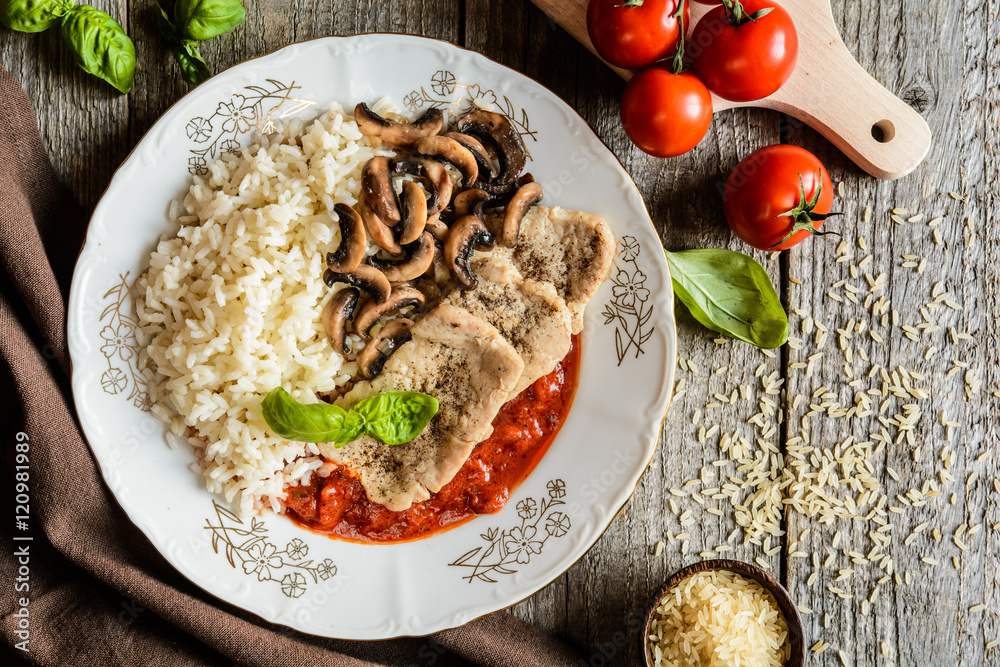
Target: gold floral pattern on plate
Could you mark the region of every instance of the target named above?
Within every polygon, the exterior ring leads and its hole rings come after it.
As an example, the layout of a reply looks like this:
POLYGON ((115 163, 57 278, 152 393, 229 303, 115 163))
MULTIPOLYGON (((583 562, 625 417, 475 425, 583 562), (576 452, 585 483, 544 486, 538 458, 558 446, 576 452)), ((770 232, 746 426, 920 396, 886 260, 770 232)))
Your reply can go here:
POLYGON ((527 565, 533 556, 541 553, 546 542, 551 538, 560 538, 567 534, 571 527, 570 516, 553 508, 566 504, 562 499, 566 496, 565 483, 560 478, 548 482, 546 486, 547 496, 538 503, 533 497, 524 498, 515 506, 522 523, 504 531, 492 527, 480 536, 488 545, 473 548, 448 565, 469 568, 470 572, 462 577, 471 583, 475 580, 496 584, 494 576, 515 574, 517 565, 527 565))
POLYGON ((229 99, 219 103, 211 115, 191 118, 185 126, 185 133, 198 147, 190 150, 187 169, 192 175, 203 176, 208 173, 208 162, 227 153, 238 154, 242 147, 240 137, 252 129, 262 134, 275 131, 274 120, 290 117, 311 106, 316 105, 315 101, 293 96, 293 92, 301 88, 294 82, 286 84, 274 79, 267 79, 266 85, 245 86, 242 93, 232 94, 229 99))
POLYGON ((655 327, 646 328, 652 315, 653 307, 646 305, 650 298, 650 290, 645 287, 646 275, 639 267, 637 259, 641 251, 641 245, 635 237, 627 235, 620 239, 617 249, 616 272, 611 278, 612 284, 612 301, 606 305, 603 313, 605 326, 615 322, 615 343, 618 365, 620 366, 627 355, 634 350, 635 359, 644 353, 642 347, 654 333, 655 327))
POLYGON ((118 275, 118 282, 105 293, 102 299, 111 300, 102 312, 99 321, 102 326, 100 334, 103 344, 100 349, 108 364, 108 369, 101 374, 100 383, 104 392, 113 395, 122 395, 136 407, 148 412, 151 406, 147 382, 146 369, 139 366, 139 346, 135 334, 138 327, 138 319, 135 313, 135 280, 129 283, 130 271, 118 275))
MULTIPOLYGON (((478 83, 460 83, 451 71, 442 69, 431 76, 430 84, 413 90, 403 97, 403 102, 409 111, 416 113, 427 106, 441 109, 446 115, 446 122, 454 121, 464 114, 476 109, 500 111, 509 118, 524 140, 530 139, 537 143, 537 131, 531 128, 530 119, 526 110, 517 106, 505 95, 498 96, 494 89, 486 88, 478 83)), ((528 154, 529 160, 531 156, 529 149, 528 154)))
POLYGON ((229 563, 234 569, 239 566, 247 576, 255 576, 260 582, 269 581, 279 583, 282 594, 291 598, 299 598, 306 590, 308 585, 307 574, 315 583, 329 579, 337 574, 337 568, 331 559, 326 558, 317 563, 307 558, 310 548, 302 539, 292 538, 280 552, 277 546, 267 539, 267 530, 263 521, 256 517, 251 517, 249 527, 234 513, 213 500, 217 523, 213 523, 211 519, 206 519, 204 529, 212 531, 212 546, 215 553, 224 553, 229 563))

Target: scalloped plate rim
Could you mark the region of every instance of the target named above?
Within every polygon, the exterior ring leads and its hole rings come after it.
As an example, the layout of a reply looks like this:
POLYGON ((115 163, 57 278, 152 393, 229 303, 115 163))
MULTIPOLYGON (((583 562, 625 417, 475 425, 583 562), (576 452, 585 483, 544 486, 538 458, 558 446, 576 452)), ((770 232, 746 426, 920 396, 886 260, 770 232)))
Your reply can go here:
MULTIPOLYGON (((676 333, 671 310, 661 314, 657 321, 665 325, 660 331, 667 359, 663 380, 655 404, 649 408, 662 413, 660 421, 651 421, 640 435, 642 440, 652 442, 647 448, 649 456, 632 482, 622 486, 608 504, 602 527, 588 534, 582 546, 574 547, 571 561, 556 572, 533 577, 536 581, 520 592, 518 598, 498 606, 488 603, 457 609, 451 613, 451 620, 410 633, 399 633, 391 636, 422 636, 467 623, 483 615, 517 604, 556 579, 581 559, 604 533, 635 491, 642 475, 655 454, 659 431, 666 416, 672 392, 674 366, 676 355, 676 333)), ((545 100, 576 118, 590 134, 589 139, 596 142, 614 159, 615 165, 633 191, 628 198, 636 200, 652 235, 656 237, 642 199, 621 163, 582 117, 551 91, 527 77, 476 52, 431 38, 390 33, 368 33, 361 35, 324 37, 293 44, 234 66, 214 76, 212 82, 235 75, 234 71, 252 64, 256 68, 263 68, 272 59, 287 58, 293 60, 295 51, 316 43, 335 45, 353 40, 377 38, 396 40, 418 47, 428 42, 434 42, 454 51, 461 58, 471 61, 473 68, 482 70, 484 65, 513 75, 512 80, 521 85, 537 86, 545 100)), ((120 479, 114 486, 109 480, 109 474, 86 433, 94 415, 78 412, 88 445, 93 453, 102 477, 126 515, 172 566, 184 577, 214 597, 247 610, 267 621, 277 623, 310 634, 331 637, 343 636, 299 627, 293 622, 279 621, 213 591, 178 565, 149 534, 148 517, 136 515, 136 507, 127 508, 118 496, 126 491, 120 479)), ((99 221, 109 205, 108 197, 140 164, 140 152, 158 136, 154 132, 166 132, 167 124, 180 118, 182 109, 194 104, 200 92, 208 98, 208 86, 199 86, 173 104, 149 129, 113 176, 91 219, 91 223, 99 221)), ((82 296, 80 291, 93 274, 87 270, 94 251, 92 229, 88 229, 87 240, 81 249, 71 291, 69 316, 71 320, 82 296)), ((78 392, 84 391, 83 380, 93 374, 73 372, 72 379, 74 404, 78 405, 78 392)), ((69 336, 71 357, 81 358, 86 351, 79 348, 83 343, 77 337, 69 336)), ((660 300, 672 303, 672 293, 668 278, 664 284, 665 295, 660 300)), ((664 275, 670 276, 661 248, 661 253, 654 253, 662 264, 664 275)), ((475 519, 474 523, 501 517, 499 513, 475 519)), ((364 639, 389 638, 383 635, 364 639)))

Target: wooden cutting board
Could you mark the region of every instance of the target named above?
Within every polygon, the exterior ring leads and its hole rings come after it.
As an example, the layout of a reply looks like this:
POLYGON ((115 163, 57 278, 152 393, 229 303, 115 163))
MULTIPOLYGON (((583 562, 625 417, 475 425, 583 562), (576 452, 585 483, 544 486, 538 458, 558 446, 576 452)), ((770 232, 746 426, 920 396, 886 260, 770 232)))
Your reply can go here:
MULTIPOLYGON (((795 71, 782 88, 767 98, 746 103, 732 102, 712 95, 715 112, 735 107, 752 106, 773 109, 797 118, 822 134, 864 170, 875 177, 893 180, 905 175, 917 167, 929 150, 932 136, 929 126, 916 111, 877 82, 860 66, 844 45, 834 20, 829 0, 779 0, 795 21, 799 37, 799 56, 795 71)), ((541 9, 591 51, 595 52, 586 27, 586 10, 589 0, 531 0, 541 9)), ((711 7, 689 0, 691 16, 688 33, 711 7)), ((632 75, 630 71, 613 68, 626 79, 632 75)))

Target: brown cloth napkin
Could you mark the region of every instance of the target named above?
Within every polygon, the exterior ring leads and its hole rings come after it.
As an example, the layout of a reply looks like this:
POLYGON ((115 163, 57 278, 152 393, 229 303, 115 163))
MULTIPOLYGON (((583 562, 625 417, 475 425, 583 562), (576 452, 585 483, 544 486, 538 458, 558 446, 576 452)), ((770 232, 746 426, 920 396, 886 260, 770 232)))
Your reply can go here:
MULTIPOLYGON (((65 327, 66 301, 73 266, 86 228, 86 217, 57 179, 45 152, 30 104, 19 83, 0 65, 0 327, 0 418, 8 467, 3 471, 0 567, 4 593, 0 608, 1 629, 7 643, 0 661, 8 665, 10 656, 43 665, 285 665, 289 666, 464 665, 557 667, 580 664, 580 655, 568 645, 504 612, 431 637, 373 642, 352 642, 316 638, 274 625, 210 597, 174 571, 124 515, 104 485, 75 419, 70 395, 65 327), (15 523, 17 433, 27 434, 30 496, 29 530, 20 530, 15 523), (19 598, 28 598, 27 632, 19 631, 24 622, 19 598), (14 647, 27 638, 27 654, 14 647)), ((338 609, 334 600, 329 614, 350 614, 350 608, 338 609)))

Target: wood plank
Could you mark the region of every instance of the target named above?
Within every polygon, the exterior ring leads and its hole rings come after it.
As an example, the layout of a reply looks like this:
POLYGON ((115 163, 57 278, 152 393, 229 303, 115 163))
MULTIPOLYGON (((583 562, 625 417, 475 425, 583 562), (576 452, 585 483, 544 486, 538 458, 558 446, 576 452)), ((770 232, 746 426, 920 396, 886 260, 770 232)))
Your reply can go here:
MULTIPOLYGON (((129 6, 129 33, 135 45, 137 65, 134 88, 130 95, 129 132, 129 142, 133 147, 158 118, 177 100, 193 88, 181 78, 179 66, 167 40, 159 34, 155 20, 155 6, 151 3, 131 2, 129 6)), ((218 48, 210 42, 202 47, 201 51, 212 71, 219 71, 218 48)), ((168 12, 173 11, 170 3, 162 3, 168 12)))
MULTIPOLYGON (((928 400, 895 400, 886 411, 887 418, 911 402, 924 411, 914 430, 921 460, 914 460, 914 445, 893 443, 873 459, 875 474, 893 506, 904 507, 904 514, 887 514, 893 525, 890 554, 905 583, 876 585, 884 570, 869 564, 853 564, 839 551, 834 566, 820 569, 814 586, 806 585, 814 569, 809 562, 790 558, 788 575, 790 592, 816 613, 805 617, 810 642, 821 638, 834 644, 815 664, 840 665, 834 649, 845 650, 849 664, 985 664, 984 643, 996 637, 997 627, 982 624, 990 615, 967 613, 970 606, 984 601, 996 609, 996 584, 983 574, 995 559, 988 519, 997 459, 975 461, 991 446, 996 425, 996 402, 985 374, 998 363, 996 348, 967 340, 951 346, 946 327, 973 333, 979 341, 997 333, 992 318, 983 317, 986 303, 997 300, 997 274, 986 270, 996 259, 996 231, 982 225, 978 243, 968 245, 965 217, 986 218, 990 175, 996 175, 996 129, 976 100, 993 74, 984 64, 989 43, 972 27, 990 19, 990 9, 981 5, 973 10, 938 2, 931 8, 911 2, 868 10, 869 21, 854 20, 869 6, 851 0, 835 3, 835 14, 845 30, 843 37, 863 65, 892 90, 898 90, 925 115, 936 136, 927 163, 910 176, 890 185, 861 176, 842 155, 806 127, 792 127, 789 141, 811 149, 828 165, 835 180, 844 180, 847 197, 834 205, 846 215, 830 224, 844 233, 855 259, 837 264, 837 242, 814 240, 789 253, 790 273, 807 284, 791 285, 790 302, 834 330, 854 318, 874 326, 888 343, 878 344, 866 333, 855 333, 849 344, 855 358, 851 366, 864 379, 859 389, 882 385, 865 377, 872 364, 858 358, 862 351, 877 365, 894 369, 901 365, 927 378, 913 383, 930 391, 928 400), (943 308, 926 311, 943 328, 912 343, 898 326, 885 326, 859 306, 832 301, 825 295, 834 281, 842 279, 868 293, 865 272, 875 276, 886 273, 886 294, 902 325, 917 326, 923 321, 918 308, 931 299, 933 285, 942 279, 962 311, 943 308), (948 445, 958 454, 950 471, 956 481, 941 486, 945 497, 930 500, 924 508, 905 507, 895 496, 938 476, 942 448, 948 445), (964 371, 947 376, 954 360, 969 362, 984 380, 984 388, 974 400, 965 398, 964 371), (961 523, 985 525, 964 553, 951 541, 954 531, 961 523), (925 214, 923 222, 896 224, 888 219, 895 206, 925 214), (964 44, 962 49, 925 49, 920 42, 928 34, 941 43, 964 44), (902 266, 904 254, 928 259, 924 273, 902 266), (927 220, 943 214, 939 229, 945 245, 937 246, 927 220), (860 613, 861 601, 877 587, 881 591, 867 616, 860 613), (951 442, 939 422, 942 411, 961 426, 953 430, 951 442), (873 261, 852 278, 850 266, 870 253, 873 261), (844 602, 826 589, 833 584, 856 596, 844 602), (969 192, 968 204, 950 199, 947 191, 969 192), (925 521, 928 528, 907 546, 908 535, 925 521), (838 569, 852 565, 855 573, 836 583, 838 569), (964 482, 974 470, 983 478, 968 490, 964 482), (885 472, 887 464, 900 475, 898 483, 885 472), (858 249, 857 237, 865 237, 869 251, 858 249), (920 559, 934 557, 941 563, 933 568, 920 559), (872 221, 864 223, 864 207, 872 208, 872 221), (924 359, 929 346, 938 349, 933 359, 924 359), (960 570, 953 569, 951 557, 960 557, 960 570), (941 534, 940 544, 930 536, 935 527, 941 534), (830 614, 830 627, 823 628, 823 615, 830 614), (881 643, 885 642, 889 658, 882 657, 881 643)), ((800 548, 827 554, 835 531, 840 530, 846 547, 868 554, 873 545, 866 535, 877 523, 843 521, 826 528, 793 512, 788 523, 792 537, 811 525, 810 535, 800 548)), ((840 402, 850 406, 853 394, 842 386, 844 358, 834 334, 812 379, 791 371, 788 396, 810 396, 819 385, 837 386, 840 402)), ((813 417, 812 443, 828 448, 851 435, 862 441, 881 428, 874 417, 850 420, 813 417)), ((793 362, 816 352, 811 338, 802 351, 791 354, 793 362)), ((804 409, 792 410, 790 423, 797 423, 804 409)), ((792 317, 796 329, 802 318, 792 317)))

